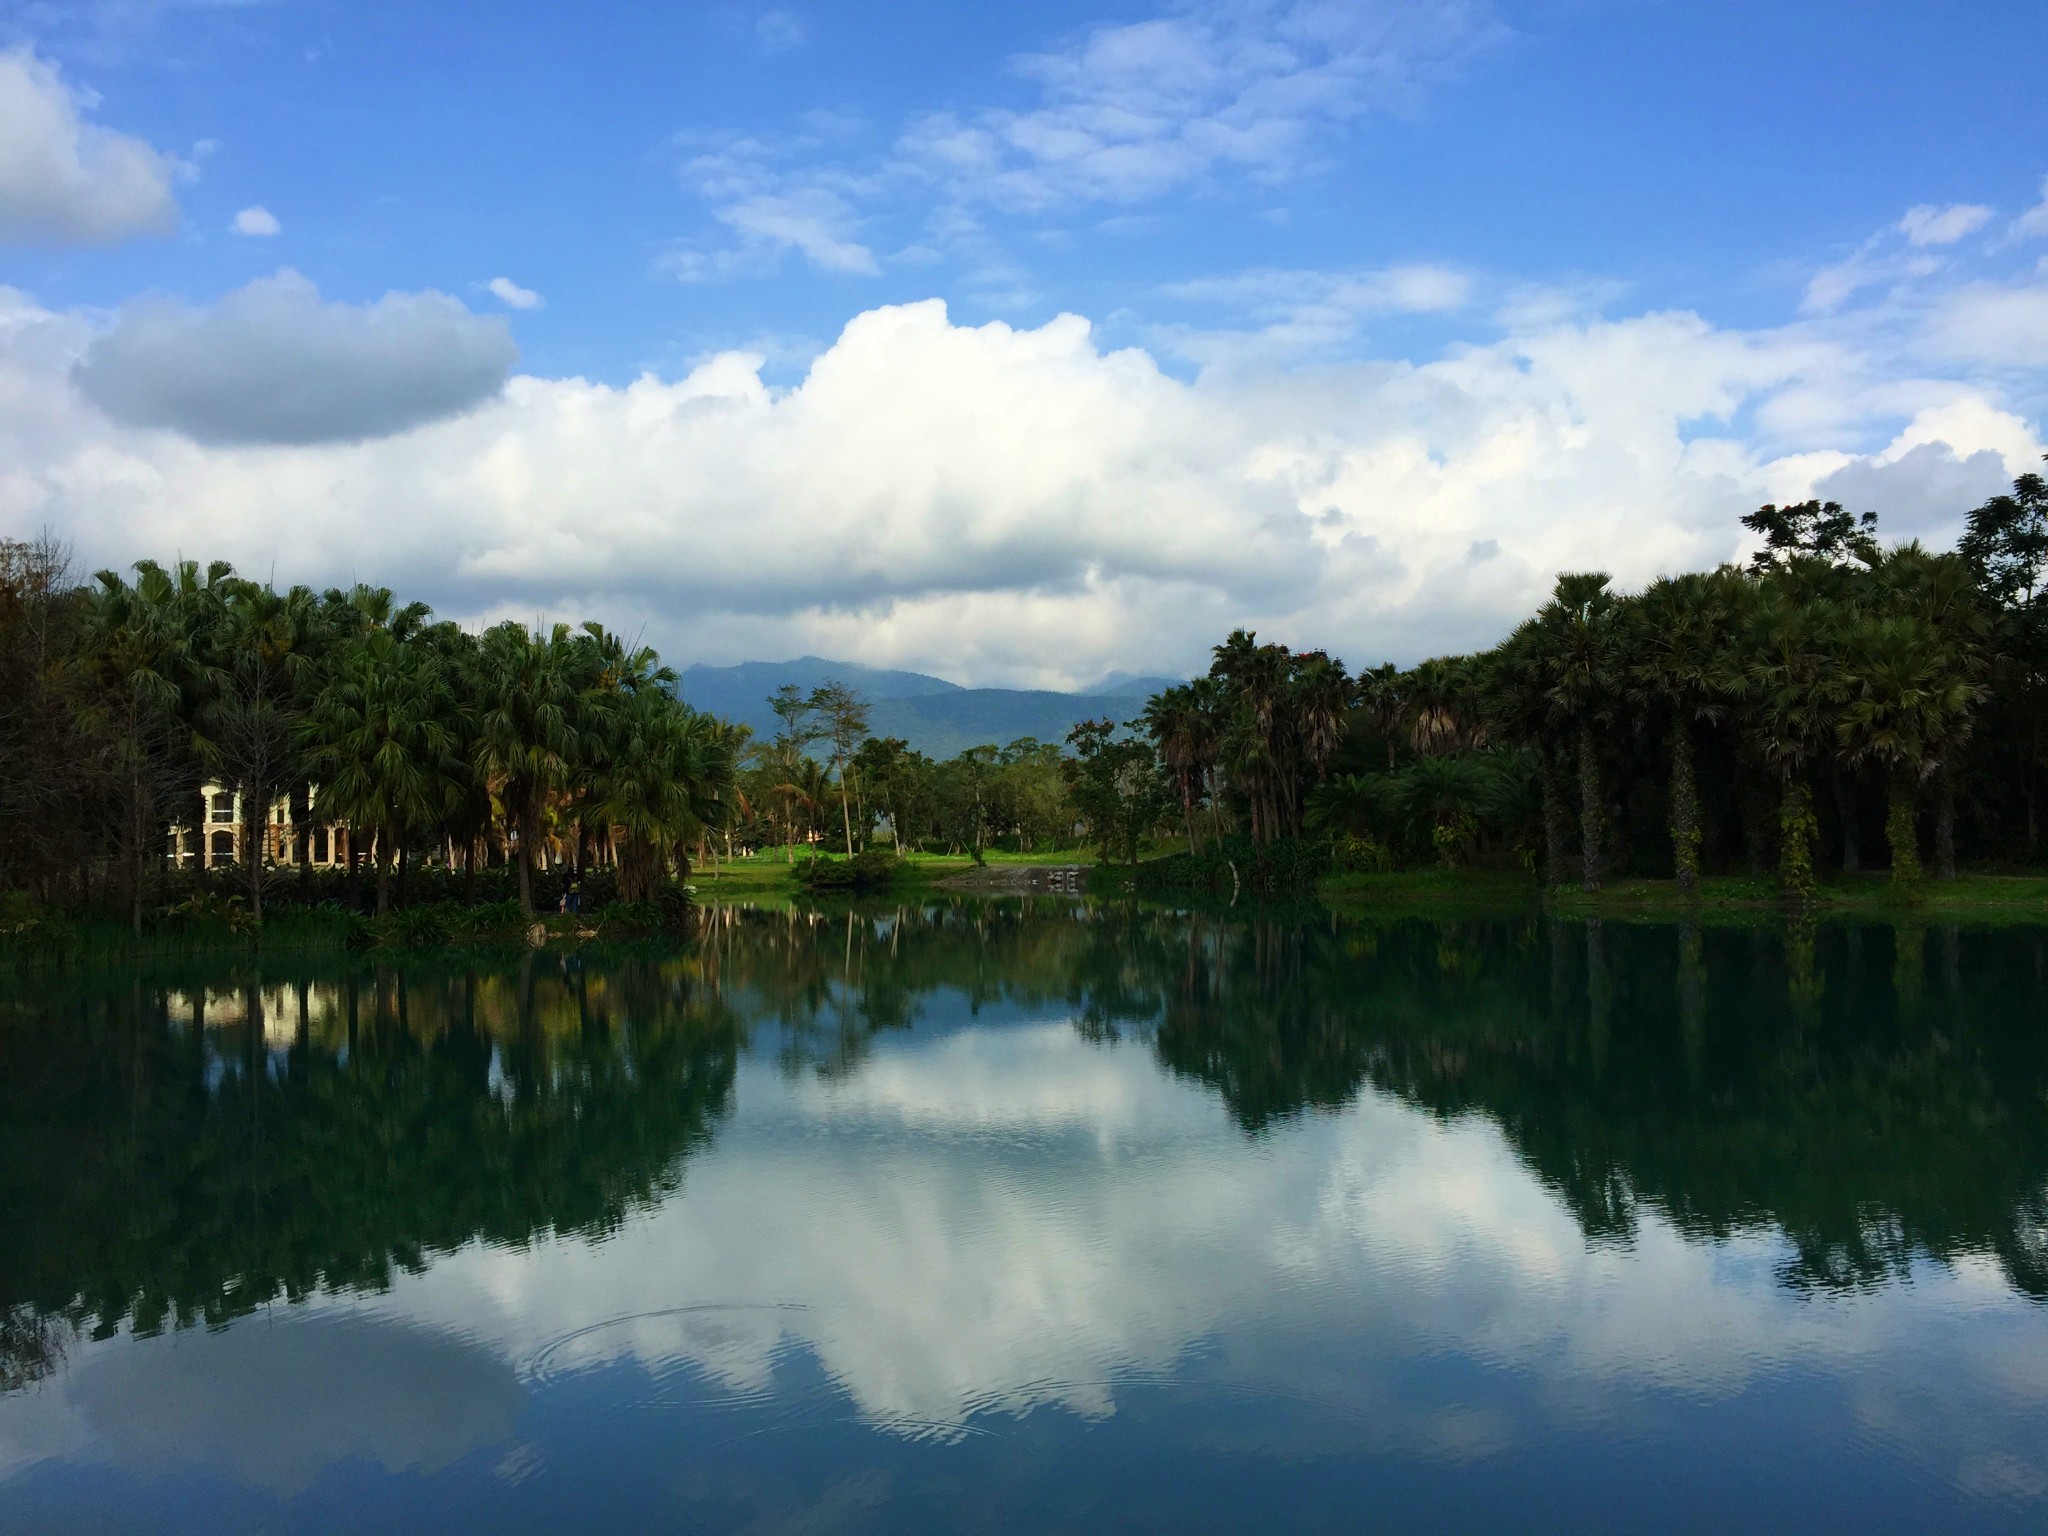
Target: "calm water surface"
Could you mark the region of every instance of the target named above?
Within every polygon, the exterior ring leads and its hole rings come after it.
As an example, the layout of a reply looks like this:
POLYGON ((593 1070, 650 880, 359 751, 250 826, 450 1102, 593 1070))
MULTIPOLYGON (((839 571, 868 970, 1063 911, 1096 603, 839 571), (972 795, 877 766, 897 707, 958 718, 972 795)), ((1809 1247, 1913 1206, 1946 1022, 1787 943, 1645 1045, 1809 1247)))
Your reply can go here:
POLYGON ((1830 927, 1803 933, 1513 921, 1434 923, 1198 916, 994 901, 713 916, 700 943, 655 955, 406 964, 292 961, 15 984, 0 999, 0 1530, 150 1531, 2014 1530, 2048 1530, 2048 930, 1830 927))

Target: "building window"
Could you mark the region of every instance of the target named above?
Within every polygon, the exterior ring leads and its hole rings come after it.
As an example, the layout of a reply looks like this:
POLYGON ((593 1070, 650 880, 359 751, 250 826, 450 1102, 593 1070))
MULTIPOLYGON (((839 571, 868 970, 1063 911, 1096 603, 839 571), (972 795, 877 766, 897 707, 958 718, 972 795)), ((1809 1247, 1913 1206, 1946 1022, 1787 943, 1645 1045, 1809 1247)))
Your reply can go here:
POLYGON ((226 831, 215 831, 211 838, 212 855, 211 862, 217 866, 234 862, 235 853, 234 844, 234 833, 226 831))
POLYGON ((315 864, 324 864, 329 862, 329 833, 327 828, 319 827, 314 830, 312 840, 312 857, 315 864))
POLYGON ((232 794, 224 792, 211 796, 211 820, 216 823, 231 823, 235 820, 234 809, 234 798, 232 794))

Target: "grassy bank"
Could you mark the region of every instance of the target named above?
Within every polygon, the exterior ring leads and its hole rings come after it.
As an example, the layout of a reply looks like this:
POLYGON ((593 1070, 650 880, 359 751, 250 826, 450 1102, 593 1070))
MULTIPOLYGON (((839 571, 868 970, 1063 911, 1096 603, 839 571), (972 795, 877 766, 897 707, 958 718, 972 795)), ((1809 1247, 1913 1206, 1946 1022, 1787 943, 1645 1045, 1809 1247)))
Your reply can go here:
MULTIPOLYGON (((787 896, 798 891, 793 865, 784 849, 771 849, 738 859, 720 861, 715 869, 709 863, 695 867, 690 877, 700 899, 747 899, 759 896, 787 896)), ((927 886, 978 867, 968 854, 936 854, 912 851, 904 853, 900 884, 907 887, 927 886)), ((1091 848, 1072 848, 1041 852, 986 851, 983 866, 991 868, 1028 868, 1049 866, 1094 865, 1097 856, 1091 848)), ((800 860, 808 850, 798 850, 796 857, 800 860)))
MULTIPOLYGON (((1650 920, 1780 913, 1786 905, 1775 879, 1727 876, 1704 878, 1696 895, 1687 898, 1672 880, 1619 879, 1590 894, 1570 887, 1545 892, 1520 872, 1427 870, 1400 873, 1336 875, 1324 880, 1318 894, 1333 906, 1427 913, 1454 910, 1549 910, 1572 916, 1601 916, 1650 920)), ((1874 874, 1826 878, 1819 883, 1812 909, 1818 915, 1893 920, 2048 921, 2048 876, 1971 873, 1949 882, 1929 880, 1911 888, 1896 887, 1882 871, 1874 874)))

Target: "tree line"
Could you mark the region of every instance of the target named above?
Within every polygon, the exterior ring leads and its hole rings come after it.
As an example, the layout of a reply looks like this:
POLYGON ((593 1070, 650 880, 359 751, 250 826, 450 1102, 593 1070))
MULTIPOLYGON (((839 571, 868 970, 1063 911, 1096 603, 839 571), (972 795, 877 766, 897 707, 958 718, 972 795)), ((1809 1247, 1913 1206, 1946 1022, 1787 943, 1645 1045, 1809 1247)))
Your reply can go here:
POLYGON ((1140 841, 1155 829, 1163 803, 1151 746, 1116 720, 1083 722, 1061 744, 1023 737, 1004 745, 980 744, 945 760, 930 758, 904 739, 869 735, 867 705, 856 691, 836 681, 807 692, 787 684, 768 700, 780 724, 771 738, 749 744, 739 776, 742 811, 726 830, 735 846, 780 848, 793 861, 797 845, 841 848, 848 857, 864 851, 967 853, 979 860, 992 848, 1049 854, 1090 837, 1111 857, 1136 858, 1140 841))
POLYGON ((1775 868, 1789 895, 1811 895, 1818 860, 1855 872, 1881 838, 1893 881, 1921 881, 1929 855, 1938 878, 1953 879, 1961 852, 1994 862, 2039 861, 2043 720, 2048 711, 2048 485, 2032 473, 1972 512, 1955 551, 1879 543, 1875 514, 1852 515, 1833 502, 1763 507, 1741 520, 1763 543, 1749 564, 1668 577, 1626 594, 1599 571, 1560 575, 1548 603, 1491 650, 1351 673, 1323 652, 1298 653, 1239 629, 1216 649, 1209 674, 1154 696, 1142 721, 1170 784, 1191 855, 1240 838, 1259 856, 1292 839, 1324 841, 1355 864, 1515 862, 1593 892, 1612 873, 1667 874, 1689 893, 1706 870, 1775 868))
POLYGON ((173 828, 208 827, 201 787, 211 781, 240 793, 242 850, 261 850, 280 802, 291 811, 283 859, 242 858, 247 902, 258 921, 278 863, 308 868, 314 823, 347 826, 351 871, 374 868, 377 910, 389 907, 394 874, 423 859, 462 869, 472 889, 480 868, 511 865, 523 910, 533 912, 535 867, 543 861, 615 868, 621 895, 643 902, 687 871, 690 849, 734 814, 740 731, 684 705, 657 654, 592 624, 535 628, 511 621, 474 634, 378 587, 278 590, 219 563, 139 561, 129 578, 108 570, 78 584, 62 546, 48 540, 0 543, 0 892, 54 906, 120 906, 136 928, 171 884, 182 855, 170 847, 173 828))

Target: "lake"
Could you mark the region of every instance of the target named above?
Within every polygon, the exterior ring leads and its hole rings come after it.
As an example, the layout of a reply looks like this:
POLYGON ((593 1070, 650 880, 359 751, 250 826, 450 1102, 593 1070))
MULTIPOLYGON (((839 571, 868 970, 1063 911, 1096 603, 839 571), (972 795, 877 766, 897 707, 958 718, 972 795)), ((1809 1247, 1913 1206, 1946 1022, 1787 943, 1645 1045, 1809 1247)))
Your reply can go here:
POLYGON ((7 982, 0 1003, 0 1531, 204 1531, 1895 1531, 2048 1529, 2048 928, 1639 925, 1512 919, 1379 922, 1318 912, 1185 914, 1058 899, 927 899, 807 911, 712 910, 694 943, 640 953, 265 959, 7 982))

